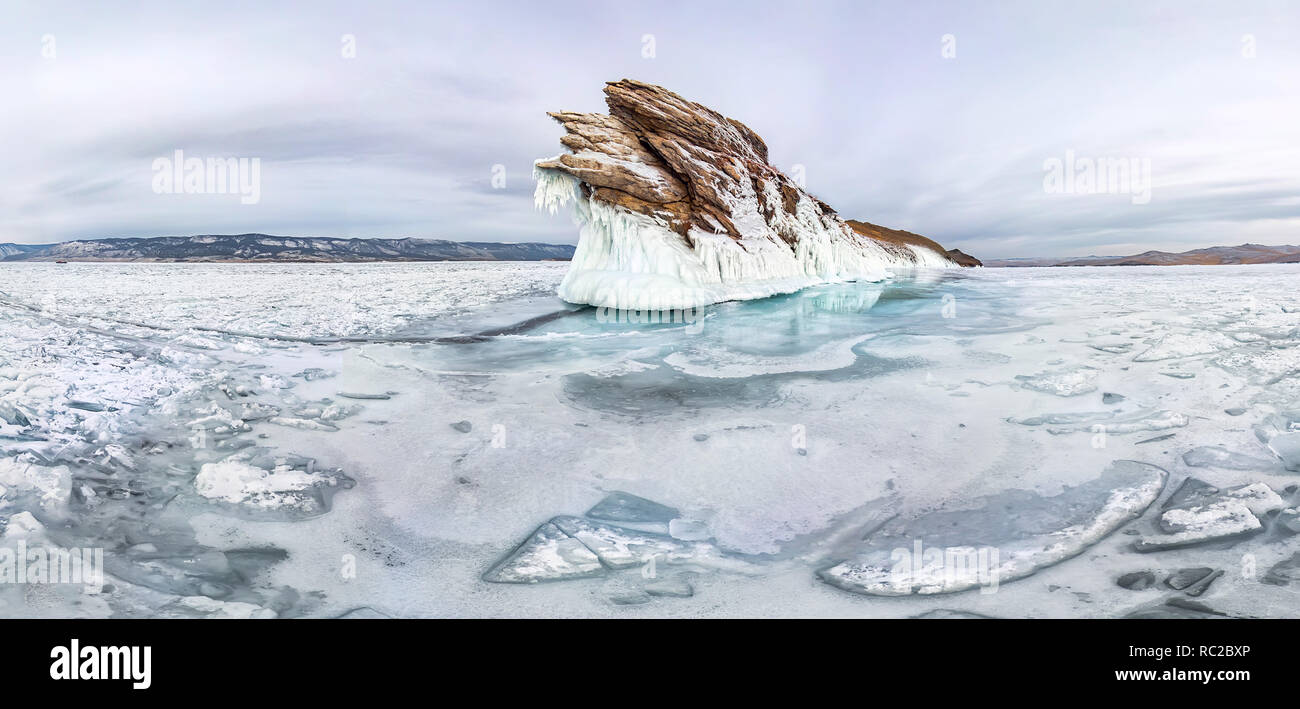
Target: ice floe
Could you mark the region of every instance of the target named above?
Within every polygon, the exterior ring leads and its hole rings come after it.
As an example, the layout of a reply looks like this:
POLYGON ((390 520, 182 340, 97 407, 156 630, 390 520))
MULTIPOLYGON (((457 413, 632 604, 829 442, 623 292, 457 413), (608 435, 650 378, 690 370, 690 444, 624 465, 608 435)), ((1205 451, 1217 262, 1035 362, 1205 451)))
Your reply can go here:
POLYGON ((1221 446, 1202 446, 1190 450, 1183 454, 1183 460, 1190 467, 1214 467, 1238 470, 1266 470, 1276 466, 1273 461, 1229 450, 1221 446))
MULTIPOLYGON (((1300 432, 1300 312, 1285 312, 1300 265, 1171 269, 972 269, 879 282, 824 285, 795 295, 708 307, 700 329, 604 323, 589 309, 524 327, 513 323, 565 307, 553 296, 568 264, 211 265, 98 264, 54 266, 5 264, 0 272, 0 530, 105 549, 107 589, 93 599, 0 587, 0 615, 338 616, 364 606, 386 616, 694 615, 915 616, 934 608, 984 615, 1280 615, 1291 591, 1258 586, 1235 571, 1246 553, 1258 558, 1263 580, 1284 578, 1300 525, 1289 436, 1300 432), (1085 483, 1116 458, 1136 459, 1213 482, 1171 503, 1165 532, 1162 508, 1099 541, 1081 557, 1038 572, 1044 582, 1007 583, 995 594, 871 601, 812 582, 815 571, 855 557, 860 543, 892 513, 901 521, 1005 499, 1009 517, 1035 514, 1037 497, 1085 483), (533 529, 558 515, 574 515, 615 568, 554 524, 593 574, 539 587, 483 587, 480 576, 533 529), (229 476, 217 497, 203 496, 194 483, 205 467, 229 461, 256 467, 268 478, 229 476), (1252 500, 1216 501, 1215 493, 1255 483, 1267 484, 1287 507, 1255 513, 1252 500), (1164 582, 1183 569, 1223 569, 1196 608, 1183 603, 1213 574, 1180 591, 1164 582), (618 487, 645 497, 602 516, 599 498, 618 487), (1115 579, 1143 569, 1155 574, 1155 587, 1127 591, 1115 579), (361 488, 329 498, 351 483, 297 485, 342 471, 361 488), (879 499, 882 513, 859 525, 841 521, 879 499), (1220 331, 1212 352, 1177 334, 1220 331), (361 569, 354 579, 339 574, 338 561, 352 555, 361 569), (1252 527, 1237 504, 1261 527, 1225 537, 1229 521, 1252 527), (1234 298, 1252 292, 1261 306, 1246 312, 1234 298), (1157 545, 1158 553, 1134 556, 1133 541, 1157 545), (1157 347, 1173 358, 1134 361, 1157 347), (347 311, 349 289, 367 306, 347 311), (58 307, 31 309, 55 293, 58 307), (949 293, 957 317, 944 317, 949 293), (634 521, 638 503, 653 511, 634 521)), ((524 584, 547 574, 515 574, 524 584)))
POLYGON ((260 467, 247 462, 248 455, 241 453, 219 462, 203 464, 194 480, 194 486, 199 495, 212 500, 235 504, 243 504, 262 509, 290 508, 305 512, 321 512, 327 507, 327 498, 321 494, 339 486, 350 486, 350 481, 342 475, 296 468, 284 462, 278 462, 271 468, 260 467))
POLYGON ((1268 440, 1268 446, 1282 461, 1288 470, 1300 472, 1300 432, 1291 432, 1277 435, 1268 440))
POLYGON ((943 510, 889 524, 868 537, 854 556, 819 572, 820 579, 840 588, 858 593, 887 596, 950 593, 981 587, 990 588, 1027 576, 1042 568, 1070 558, 1143 513, 1161 492, 1167 475, 1163 469, 1136 461, 1116 461, 1096 479, 1048 496, 1019 490, 977 500, 967 509, 943 510))
POLYGON ((588 577, 604 574, 605 570, 596 554, 580 541, 568 535, 553 523, 546 523, 540 527, 520 546, 482 576, 485 581, 501 583, 532 583, 588 577))
POLYGON ((1260 532, 1265 528, 1259 517, 1284 508, 1285 504, 1281 497, 1265 484, 1257 483, 1220 490, 1199 481, 1185 482, 1166 504, 1158 519, 1159 532, 1146 535, 1135 542, 1134 549, 1143 552, 1160 551, 1206 543, 1233 540, 1260 532))
MULTIPOLYGON (((666 526, 675 519, 676 510, 626 493, 616 492, 607 497, 591 511, 606 518, 618 518, 620 525, 594 519, 571 516, 559 516, 542 525, 524 542, 483 575, 484 580, 505 583, 531 583, 604 575, 607 571, 637 567, 680 566, 713 570, 748 571, 751 563, 739 556, 727 554, 708 541, 678 539, 666 534, 642 530, 647 526, 666 526)), ((664 592, 653 595, 691 595, 664 592)))
POLYGON ((1032 375, 1024 375, 1015 377, 1024 388, 1065 397, 1076 396, 1096 391, 1099 371, 1093 367, 1080 366, 1045 371, 1032 375))

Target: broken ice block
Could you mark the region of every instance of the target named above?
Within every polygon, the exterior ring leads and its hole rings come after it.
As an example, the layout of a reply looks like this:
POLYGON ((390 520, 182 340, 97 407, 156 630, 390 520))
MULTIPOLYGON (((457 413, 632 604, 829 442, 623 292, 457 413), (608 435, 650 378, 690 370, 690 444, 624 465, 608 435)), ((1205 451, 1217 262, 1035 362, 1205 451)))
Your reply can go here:
POLYGON ((1152 534, 1139 539, 1134 546, 1135 550, 1142 552, 1158 551, 1218 541, 1227 541, 1259 532, 1264 528, 1258 516, 1285 507, 1284 501, 1270 488, 1260 482, 1219 491, 1200 482, 1189 480, 1171 498, 1171 502, 1178 498, 1177 504, 1167 504, 1157 523, 1164 534, 1152 534))
POLYGON ((1283 433, 1275 436, 1268 443, 1270 449, 1281 459, 1288 470, 1300 472, 1300 432, 1283 433))
POLYGON ((1183 456, 1184 462, 1190 467, 1214 467, 1237 470, 1265 470, 1273 467, 1277 464, 1272 461, 1232 451, 1220 446, 1203 446, 1187 451, 1183 456))
POLYGON ((980 587, 994 587, 1029 575, 1041 568, 1070 558, 1144 512, 1162 490, 1167 473, 1158 467, 1134 461, 1114 461, 1099 477, 1049 497, 1021 489, 981 498, 969 509, 936 511, 912 519, 889 523, 864 541, 853 557, 818 572, 821 579, 842 589, 870 595, 900 595, 950 593, 980 587))
POLYGON ((657 523, 668 524, 681 514, 674 508, 654 502, 638 496, 623 492, 613 492, 603 499, 585 514, 590 518, 614 522, 657 523))
POLYGON ((1023 387, 1037 391, 1064 397, 1076 396, 1097 390, 1098 370, 1091 367, 1079 366, 1056 370, 1044 371, 1031 376, 1021 375, 1016 377, 1023 387))
POLYGON ((606 572, 596 555, 579 541, 566 534, 553 524, 548 522, 540 527, 522 544, 481 577, 486 581, 501 583, 531 583, 597 576, 606 572))

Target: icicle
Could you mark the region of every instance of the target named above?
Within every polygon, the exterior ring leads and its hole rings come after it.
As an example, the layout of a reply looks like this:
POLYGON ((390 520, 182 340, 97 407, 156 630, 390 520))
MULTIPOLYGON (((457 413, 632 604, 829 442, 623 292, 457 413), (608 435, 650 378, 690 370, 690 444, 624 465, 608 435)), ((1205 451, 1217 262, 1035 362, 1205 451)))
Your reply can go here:
MULTIPOLYGON (((536 183, 534 196, 535 208, 547 210, 552 215, 556 213, 558 209, 568 202, 577 198, 578 179, 559 171, 539 168, 534 165, 533 177, 536 183)), ((549 160, 556 160, 558 157, 549 160)), ((539 160, 535 162, 544 162, 539 160)))
MULTIPOLYGON (((575 178, 560 171, 535 167, 535 206, 553 213, 572 200, 580 238, 569 269, 557 292, 568 302, 628 310, 665 310, 690 308, 728 300, 754 299, 792 292, 821 283, 856 280, 881 281, 894 277, 889 268, 948 267, 956 265, 945 256, 916 246, 891 249, 853 233, 837 219, 826 219, 812 200, 801 198, 793 215, 778 211, 776 218, 782 232, 799 234, 792 250, 760 215, 758 194, 751 192, 738 196, 730 211, 742 240, 693 228, 689 233, 691 245, 661 220, 586 197, 575 178)), ((770 204, 775 197, 769 184, 762 195, 770 204)))

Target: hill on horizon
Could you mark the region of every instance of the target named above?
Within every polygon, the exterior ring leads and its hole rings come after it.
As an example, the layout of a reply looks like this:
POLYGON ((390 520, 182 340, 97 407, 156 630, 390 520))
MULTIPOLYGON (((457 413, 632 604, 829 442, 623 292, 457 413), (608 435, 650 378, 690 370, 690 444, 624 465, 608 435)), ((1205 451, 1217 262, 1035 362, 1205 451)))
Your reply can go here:
POLYGON ((209 235, 88 239, 37 245, 0 243, 0 261, 231 262, 356 262, 379 261, 499 261, 570 260, 576 247, 566 244, 471 242, 410 238, 376 238, 288 237, 253 233, 236 235, 209 235))
POLYGON ((1046 257, 1037 257, 985 260, 985 265, 992 267, 1093 266, 1184 265, 1230 265, 1276 263, 1300 263, 1300 246, 1281 245, 1273 246, 1248 243, 1236 246, 1220 246, 1197 249, 1177 253, 1154 250, 1128 256, 1046 257))

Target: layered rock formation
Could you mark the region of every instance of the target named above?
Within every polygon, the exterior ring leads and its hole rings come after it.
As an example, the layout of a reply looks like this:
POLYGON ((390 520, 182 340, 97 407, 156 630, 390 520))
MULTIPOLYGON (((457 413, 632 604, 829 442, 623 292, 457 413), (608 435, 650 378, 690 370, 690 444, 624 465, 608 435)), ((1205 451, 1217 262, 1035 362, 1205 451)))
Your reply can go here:
POLYGON ((948 257, 962 267, 980 267, 984 265, 980 260, 970 255, 963 252, 959 249, 950 249, 946 252, 948 257))
POLYGON ((536 162, 536 205, 553 211, 572 201, 582 232, 572 265, 560 288, 560 296, 571 302, 630 309, 682 308, 735 299, 760 298, 830 281, 889 278, 892 270, 916 267, 953 267, 957 265, 940 246, 923 237, 841 219, 830 206, 810 194, 768 162, 766 143, 745 125, 657 86, 630 80, 607 83, 605 91, 609 114, 558 112, 549 114, 567 130, 561 142, 570 152, 536 162))

